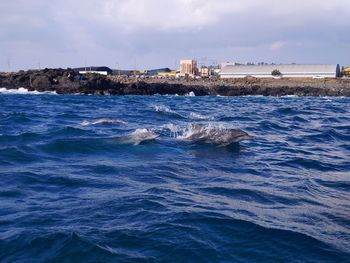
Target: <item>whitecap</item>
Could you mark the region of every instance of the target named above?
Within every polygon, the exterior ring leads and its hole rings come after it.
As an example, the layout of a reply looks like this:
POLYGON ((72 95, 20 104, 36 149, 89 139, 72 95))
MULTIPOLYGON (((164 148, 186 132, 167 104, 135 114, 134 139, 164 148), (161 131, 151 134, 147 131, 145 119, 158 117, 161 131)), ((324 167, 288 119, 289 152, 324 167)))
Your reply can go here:
POLYGON ((284 98, 299 98, 299 96, 295 95, 285 95, 280 97, 284 98))
POLYGON ((192 91, 187 94, 184 96, 195 97, 196 96, 194 92, 192 91))
POLYGON ((116 119, 103 118, 93 121, 86 121, 86 120, 80 123, 81 126, 88 126, 100 124, 126 124, 129 122, 125 121, 116 119))
POLYGON ((214 120, 214 117, 210 116, 203 115, 198 113, 192 112, 190 113, 190 117, 191 119, 202 120, 214 120))
POLYGON ((185 118, 185 117, 168 107, 164 105, 153 105, 153 108, 155 112, 160 113, 165 115, 174 116, 180 118, 185 118))
POLYGON ((57 92, 55 91, 47 91, 41 92, 34 90, 35 91, 30 91, 27 89, 22 87, 17 89, 12 89, 0 88, 0 94, 18 94, 22 95, 26 94, 35 95, 46 95, 44 94, 51 95, 57 95, 57 92))
POLYGON ((175 112, 168 107, 164 105, 154 105, 153 107, 156 112, 171 113, 177 113, 175 112))
POLYGON ((170 136, 172 137, 176 137, 174 138, 178 137, 182 130, 181 127, 178 126, 174 124, 170 123, 165 125, 164 126, 163 124, 162 129, 169 130, 170 132, 170 136))

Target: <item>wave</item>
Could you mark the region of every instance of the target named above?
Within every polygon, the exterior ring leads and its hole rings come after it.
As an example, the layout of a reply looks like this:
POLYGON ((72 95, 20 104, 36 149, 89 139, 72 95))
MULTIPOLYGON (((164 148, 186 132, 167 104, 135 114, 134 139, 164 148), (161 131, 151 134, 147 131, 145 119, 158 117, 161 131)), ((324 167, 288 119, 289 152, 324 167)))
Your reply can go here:
POLYGON ((212 116, 208 116, 200 114, 201 113, 192 112, 191 111, 189 115, 183 115, 171 109, 171 108, 164 105, 154 105, 153 108, 157 113, 161 113, 166 115, 173 116, 180 118, 190 119, 199 120, 214 120, 214 117, 212 116))
POLYGON ((168 107, 164 105, 153 105, 153 107, 154 111, 160 114, 162 114, 175 117, 180 118, 187 118, 185 117, 168 107))
POLYGON ((138 145, 144 142, 154 140, 160 136, 160 134, 148 129, 143 128, 141 129, 136 129, 135 131, 128 135, 114 138, 114 140, 122 144, 129 144, 138 145))
POLYGON ((31 142, 35 140, 39 140, 43 137, 40 134, 32 132, 25 132, 23 133, 14 134, 8 135, 10 134, 4 135, 5 134, 0 134, 0 142, 2 145, 12 143, 27 143, 31 142))
POLYGON ((57 92, 55 91, 48 91, 40 92, 35 90, 33 91, 29 91, 28 89, 24 88, 12 89, 0 88, 0 94, 23 94, 40 95, 48 94, 51 95, 57 95, 57 92))
POLYGON ((190 118, 200 120, 214 120, 214 117, 212 116, 208 116, 193 112, 190 113, 190 118))
POLYGON ((109 137, 92 138, 86 137, 81 137, 77 138, 61 138, 52 140, 45 143, 37 145, 36 148, 46 154, 54 156, 79 156, 77 155, 86 156, 99 155, 107 153, 111 154, 119 150, 115 146, 113 139, 109 137))
POLYGON ((196 96, 194 92, 192 91, 187 94, 184 95, 190 97, 195 97, 196 96))
POLYGON ((103 118, 92 121, 87 121, 85 120, 79 124, 82 126, 88 126, 100 124, 125 124, 129 123, 126 121, 115 119, 103 118))

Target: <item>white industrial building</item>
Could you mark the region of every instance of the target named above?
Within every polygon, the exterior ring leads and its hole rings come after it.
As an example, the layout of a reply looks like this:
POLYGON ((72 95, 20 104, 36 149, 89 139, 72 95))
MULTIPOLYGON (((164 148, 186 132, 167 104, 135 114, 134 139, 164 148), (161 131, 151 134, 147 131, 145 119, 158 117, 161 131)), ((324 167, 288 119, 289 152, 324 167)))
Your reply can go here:
POLYGON ((233 78, 242 78, 250 76, 258 78, 270 78, 277 77, 272 74, 272 72, 277 70, 281 74, 280 77, 293 78, 335 78, 340 76, 340 65, 322 65, 314 64, 316 65, 309 64, 305 65, 297 64, 268 65, 241 65, 226 63, 222 65, 220 76, 224 79, 233 78))
POLYGON ((79 74, 94 74, 105 75, 105 76, 113 74, 112 73, 112 71, 109 67, 103 66, 99 67, 87 67, 75 68, 74 70, 79 72, 79 74))

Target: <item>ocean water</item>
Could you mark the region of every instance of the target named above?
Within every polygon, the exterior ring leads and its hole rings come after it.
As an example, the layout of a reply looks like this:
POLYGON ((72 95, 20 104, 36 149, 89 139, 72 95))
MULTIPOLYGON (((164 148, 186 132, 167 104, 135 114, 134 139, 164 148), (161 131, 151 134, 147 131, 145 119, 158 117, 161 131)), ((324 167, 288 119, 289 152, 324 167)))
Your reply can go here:
POLYGON ((115 96, 67 96, 50 94, 28 93, 23 90, 9 94, 3 89, 0 95, 0 262, 350 262, 350 98, 246 97, 115 96), (200 124, 207 130, 214 129, 224 133, 232 128, 242 129, 255 138, 226 146, 186 140, 193 133, 192 124, 200 124))

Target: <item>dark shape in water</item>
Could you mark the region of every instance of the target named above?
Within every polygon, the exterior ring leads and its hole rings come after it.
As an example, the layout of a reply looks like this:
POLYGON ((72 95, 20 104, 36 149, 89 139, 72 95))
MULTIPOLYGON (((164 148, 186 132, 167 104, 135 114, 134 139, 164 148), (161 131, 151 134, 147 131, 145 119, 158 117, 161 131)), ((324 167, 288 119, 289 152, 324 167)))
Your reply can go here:
POLYGON ((122 144, 129 144, 138 145, 142 143, 147 141, 154 140, 159 137, 159 134, 147 129, 137 129, 129 135, 118 137, 114 138, 115 141, 122 144))
POLYGON ((250 140, 254 138, 245 132, 239 129, 231 129, 214 127, 197 124, 191 124, 190 129, 184 134, 180 138, 186 141, 193 143, 202 143, 218 145, 218 146, 223 147, 233 144, 238 143, 244 140, 250 140))

